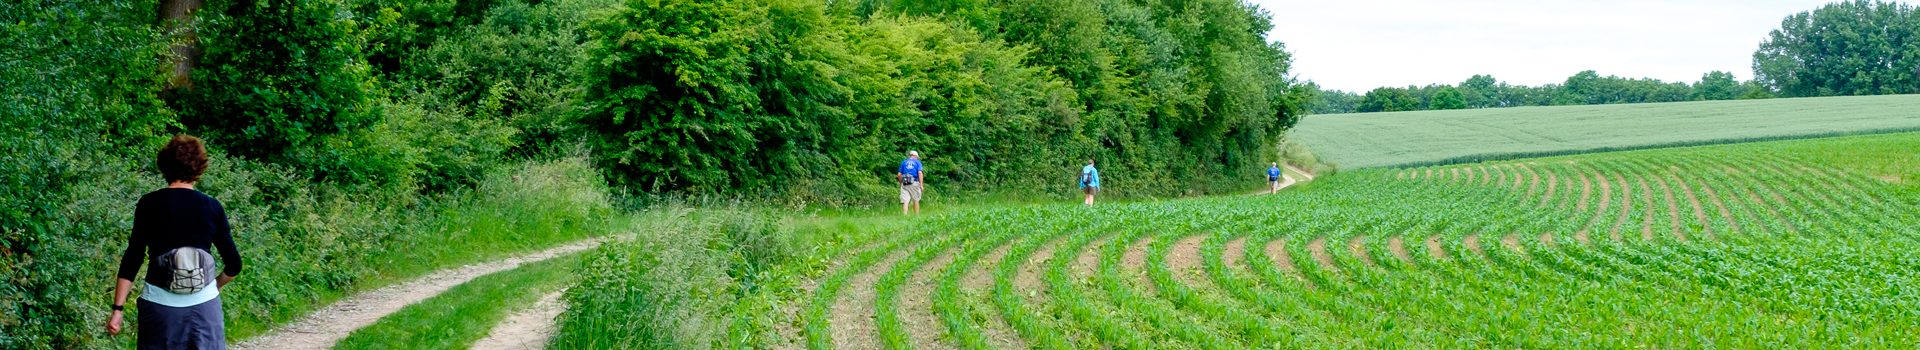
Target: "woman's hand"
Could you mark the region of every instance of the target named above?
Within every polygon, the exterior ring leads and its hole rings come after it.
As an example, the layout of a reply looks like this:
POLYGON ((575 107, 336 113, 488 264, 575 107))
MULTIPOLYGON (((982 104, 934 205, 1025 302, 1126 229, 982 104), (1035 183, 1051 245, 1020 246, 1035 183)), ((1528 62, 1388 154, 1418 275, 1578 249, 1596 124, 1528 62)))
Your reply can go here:
POLYGON ((223 274, 220 274, 216 279, 218 287, 224 289, 235 277, 223 274))
POLYGON ((123 312, 119 310, 113 310, 110 315, 106 324, 106 329, 109 335, 118 335, 123 329, 123 312))

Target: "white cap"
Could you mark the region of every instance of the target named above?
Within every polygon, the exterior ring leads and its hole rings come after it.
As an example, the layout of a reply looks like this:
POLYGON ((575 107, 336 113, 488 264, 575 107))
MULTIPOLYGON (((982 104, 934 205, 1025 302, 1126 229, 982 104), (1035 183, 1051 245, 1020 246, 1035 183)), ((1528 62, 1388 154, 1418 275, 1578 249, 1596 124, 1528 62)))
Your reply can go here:
POLYGON ((908 155, 917 157, 918 156, 919 156, 918 152, 913 150, 908 151, 908 155))

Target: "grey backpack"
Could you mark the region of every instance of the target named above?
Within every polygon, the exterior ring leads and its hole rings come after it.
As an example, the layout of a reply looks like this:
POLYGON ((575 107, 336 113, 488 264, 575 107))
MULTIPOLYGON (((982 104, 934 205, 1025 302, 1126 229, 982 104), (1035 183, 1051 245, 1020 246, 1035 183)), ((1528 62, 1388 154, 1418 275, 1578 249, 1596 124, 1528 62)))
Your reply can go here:
POLYGON ((168 274, 160 280, 165 281, 165 285, 160 286, 169 292, 177 294, 191 294, 199 292, 214 282, 213 273, 215 265, 214 260, 210 253, 205 250, 193 247, 180 247, 159 255, 155 258, 153 271, 168 274))

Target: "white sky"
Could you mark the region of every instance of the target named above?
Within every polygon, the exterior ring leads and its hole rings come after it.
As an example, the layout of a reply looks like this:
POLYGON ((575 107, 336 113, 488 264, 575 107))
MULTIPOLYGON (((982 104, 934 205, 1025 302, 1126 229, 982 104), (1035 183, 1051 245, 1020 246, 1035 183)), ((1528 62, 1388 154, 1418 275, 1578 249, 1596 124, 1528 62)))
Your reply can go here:
POLYGON ((1730 71, 1741 80, 1752 79, 1751 56, 1762 40, 1788 15, 1817 8, 1829 0, 1686 0, 1682 1, 1468 0, 1402 0, 1350 1, 1247 0, 1272 13, 1276 27, 1268 39, 1284 42, 1295 60, 1290 73, 1328 88, 1363 93, 1376 87, 1458 83, 1475 74, 1490 74, 1499 80, 1526 85, 1557 83, 1582 70, 1595 69, 1602 75, 1694 82, 1710 70, 1730 71))

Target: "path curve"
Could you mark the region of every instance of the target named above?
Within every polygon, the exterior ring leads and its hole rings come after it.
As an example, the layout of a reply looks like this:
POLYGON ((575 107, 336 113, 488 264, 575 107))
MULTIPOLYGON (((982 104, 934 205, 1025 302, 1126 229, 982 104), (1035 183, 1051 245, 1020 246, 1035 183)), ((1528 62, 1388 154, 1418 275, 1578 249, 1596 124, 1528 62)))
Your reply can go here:
POLYGON ((441 270, 413 280, 357 294, 310 313, 299 320, 276 328, 269 333, 233 345, 231 349, 242 350, 266 349, 283 350, 329 349, 356 330, 374 323, 381 318, 402 308, 434 296, 480 276, 516 268, 524 264, 536 262, 597 247, 613 237, 600 237, 578 241, 538 252, 491 262, 441 270))
POLYGON ((527 309, 516 312, 495 326, 486 337, 474 343, 471 350, 543 350, 557 329, 556 319, 566 310, 567 305, 562 298, 564 290, 548 293, 532 306, 527 309))

